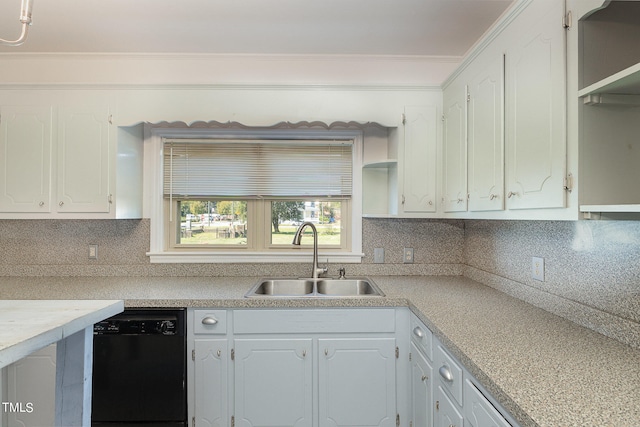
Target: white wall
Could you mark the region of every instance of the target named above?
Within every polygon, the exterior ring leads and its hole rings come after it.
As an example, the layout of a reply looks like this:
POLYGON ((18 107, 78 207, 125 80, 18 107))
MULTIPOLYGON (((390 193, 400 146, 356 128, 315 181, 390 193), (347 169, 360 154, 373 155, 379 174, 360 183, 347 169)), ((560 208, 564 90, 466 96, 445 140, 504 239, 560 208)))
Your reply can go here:
POLYGON ((439 86, 444 80, 460 63, 461 57, 378 56, 364 55, 267 55, 163 54, 52 54, 6 53, 0 55, 3 70, 0 74, 0 85, 31 85, 47 84, 80 85, 209 85, 213 84, 236 85, 256 84, 265 85, 326 85, 391 86, 439 86))

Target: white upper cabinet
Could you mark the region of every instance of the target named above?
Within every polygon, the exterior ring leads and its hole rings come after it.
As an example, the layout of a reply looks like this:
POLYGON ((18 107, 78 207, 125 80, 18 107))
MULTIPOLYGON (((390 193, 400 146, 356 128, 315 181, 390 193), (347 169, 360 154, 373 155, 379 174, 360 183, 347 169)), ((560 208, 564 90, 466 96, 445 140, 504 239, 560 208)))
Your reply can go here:
POLYGON ((467 210, 467 89, 466 85, 460 83, 449 86, 444 92, 444 96, 443 151, 443 207, 445 212, 458 212, 467 210))
MULTIPOLYGON (((564 1, 540 2, 553 5, 539 17, 527 20, 526 25, 519 27, 518 37, 506 52, 506 177, 507 209, 560 208, 565 207, 566 145, 566 102, 565 29, 561 23, 564 12, 564 1)), ((530 8, 538 6, 534 1, 530 8)))
POLYGON ((471 80, 468 89, 468 138, 469 200, 469 211, 481 211, 500 210, 504 209, 504 66, 503 56, 495 56, 488 65, 477 72, 471 80))
POLYGON ((364 129, 364 148, 362 177, 363 185, 363 215, 369 217, 424 217, 435 214, 437 208, 436 197, 436 185, 438 173, 438 108, 434 105, 404 107, 404 113, 397 115, 403 119, 396 127, 383 128, 369 127, 364 129))
POLYGON ((109 104, 103 100, 93 100, 90 94, 73 94, 84 99, 73 99, 69 96, 61 96, 62 102, 58 105, 48 92, 35 96, 43 99, 30 105, 20 105, 20 97, 16 98, 16 105, 0 105, 0 218, 95 218, 142 218, 142 185, 143 125, 119 128, 114 124, 109 104))
POLYGON ((17 217, 11 214, 48 214, 109 213, 111 208, 110 190, 112 186, 109 157, 114 135, 109 131, 109 108, 17 106, 5 106, 0 109, 1 133, 0 146, 3 154, 0 169, 1 182, 0 213, 7 213, 9 217, 17 217))
POLYGON ((1 106, 0 112, 0 212, 18 213, 23 212, 50 212, 51 162, 53 142, 52 127, 53 116, 51 107, 45 107, 1 106))
POLYGON ((405 107, 404 121, 404 144, 402 144, 402 174, 403 180, 402 203, 402 213, 411 215, 432 212, 436 212, 437 136, 437 108, 433 106, 420 106, 418 107, 405 107))
POLYGON ((569 217, 566 208, 567 146, 566 79, 566 29, 563 24, 564 2, 555 0, 517 1, 513 9, 478 46, 444 87, 443 190, 444 211, 458 217, 468 217, 506 219, 547 219, 569 217), (466 201, 457 195, 461 193, 466 184, 466 201), (465 161, 461 151, 466 143, 465 161), (459 106, 464 98, 466 110, 459 106), (466 182, 462 179, 466 171, 466 182))
POLYGON ((56 209, 60 212, 93 212, 108 213, 111 207, 110 180, 111 176, 109 167, 110 151, 110 135, 109 112, 107 107, 89 108, 78 108, 60 107, 58 115, 58 154, 57 189, 56 209))

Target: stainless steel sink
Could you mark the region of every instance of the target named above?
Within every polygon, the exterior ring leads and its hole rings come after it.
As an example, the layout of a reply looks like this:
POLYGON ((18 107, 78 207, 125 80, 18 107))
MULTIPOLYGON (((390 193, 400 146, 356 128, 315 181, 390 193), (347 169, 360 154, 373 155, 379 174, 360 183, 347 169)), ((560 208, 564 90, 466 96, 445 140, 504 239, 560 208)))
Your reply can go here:
MULTIPOLYGON (((305 296, 313 294, 314 290, 314 281, 302 279, 266 279, 261 281, 249 292, 258 296, 305 296)), ((247 296, 251 296, 249 293, 247 296)))
POLYGON ((381 291, 371 283, 373 282, 366 279, 333 279, 329 280, 319 280, 316 285, 316 290, 319 295, 344 296, 374 296, 381 295, 381 291))
POLYGON ((278 279, 260 279, 245 295, 245 297, 287 297, 291 298, 304 297, 318 298, 327 297, 378 297, 385 295, 369 278, 349 278, 335 279, 325 278, 313 279, 303 278, 299 279, 285 278, 278 279))

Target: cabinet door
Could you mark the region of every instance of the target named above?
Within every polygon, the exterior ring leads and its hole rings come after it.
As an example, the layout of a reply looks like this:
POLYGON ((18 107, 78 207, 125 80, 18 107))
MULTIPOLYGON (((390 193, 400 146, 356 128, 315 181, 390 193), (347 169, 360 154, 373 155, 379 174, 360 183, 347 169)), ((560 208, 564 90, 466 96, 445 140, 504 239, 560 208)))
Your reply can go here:
POLYGON ((195 419, 197 426, 222 427, 228 425, 228 406, 227 373, 228 347, 227 339, 199 339, 194 342, 195 354, 194 385, 195 389, 195 402, 192 415, 195 419))
POLYGON ((52 134, 52 110, 48 107, 1 107, 0 112, 0 212, 50 212, 51 172, 52 134))
POLYGON ((564 2, 548 2, 554 7, 537 22, 531 22, 529 27, 522 30, 523 35, 506 54, 506 119, 507 209, 515 209, 565 207, 564 179, 566 168, 566 113, 565 30, 561 24, 564 2))
POLYGON ((466 105, 467 89, 465 85, 453 84, 445 90, 443 94, 445 102, 444 108, 443 169, 443 199, 445 212, 467 211, 467 114, 466 105))
POLYGON ((465 387, 464 402, 465 400, 464 415, 465 421, 472 427, 510 427, 510 425, 504 418, 476 387, 472 383, 467 380, 465 383, 465 387))
POLYGON ((281 426, 312 427, 312 339, 235 339, 234 343, 235 353, 235 426, 248 427, 272 427, 281 426))
POLYGON ((504 119, 504 112, 503 107, 504 101, 503 56, 501 55, 487 66, 477 73, 470 83, 469 88, 468 123, 469 187, 469 210, 475 211, 504 210, 504 119))
POLYGON ((403 212, 410 213, 435 212, 436 208, 436 167, 437 161, 436 157, 437 135, 437 109, 433 106, 425 106, 421 107, 405 107, 404 138, 402 162, 403 190, 402 200, 403 212))
POLYGON ((411 361, 412 410, 413 427, 432 427, 433 423, 433 415, 432 411, 433 405, 432 377, 433 369, 425 357, 417 348, 414 343, 411 343, 411 352, 412 356, 411 361))
POLYGON ((394 427, 396 422, 396 401, 395 338, 346 338, 344 339, 319 339, 318 344, 319 355, 318 366, 319 377, 318 381, 319 391, 319 427, 354 426, 379 426, 394 427))
POLYGON ((18 407, 16 411, 3 409, 7 419, 7 426, 51 426, 55 425, 56 364, 57 348, 56 344, 52 344, 6 367, 7 377, 7 396, 3 395, 2 402, 10 402, 18 407))
POLYGON ((56 209, 60 212, 95 212, 108 213, 110 209, 110 164, 109 160, 110 148, 109 112, 106 107, 90 108, 73 108, 63 107, 59 109, 58 128, 58 172, 56 209))
POLYGON ((464 421, 462 416, 458 410, 449 398, 442 387, 438 386, 435 395, 436 402, 435 403, 435 427, 463 427, 463 423, 464 421))

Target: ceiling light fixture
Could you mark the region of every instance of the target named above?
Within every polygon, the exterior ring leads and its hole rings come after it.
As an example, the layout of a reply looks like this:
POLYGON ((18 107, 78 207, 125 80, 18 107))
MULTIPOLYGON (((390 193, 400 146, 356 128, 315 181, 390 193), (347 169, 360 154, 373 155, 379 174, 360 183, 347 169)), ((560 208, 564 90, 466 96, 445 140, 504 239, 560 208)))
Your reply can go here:
POLYGON ((32 14, 33 0, 22 0, 22 3, 20 17, 19 19, 22 24, 22 29, 20 37, 17 39, 12 41, 10 40, 0 39, 0 45, 17 46, 21 45, 26 39, 28 31, 28 27, 30 26, 32 21, 31 16, 32 14))

